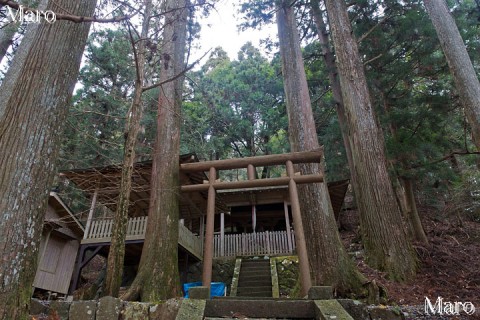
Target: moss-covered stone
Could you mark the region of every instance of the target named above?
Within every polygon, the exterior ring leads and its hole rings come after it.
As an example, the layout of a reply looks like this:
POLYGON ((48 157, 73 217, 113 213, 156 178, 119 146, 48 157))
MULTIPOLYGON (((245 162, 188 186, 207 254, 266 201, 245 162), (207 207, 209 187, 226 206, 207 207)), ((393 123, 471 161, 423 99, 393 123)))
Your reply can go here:
POLYGON ((122 302, 120 299, 108 296, 100 298, 97 305, 96 320, 118 320, 120 314, 122 310, 122 302))
POLYGON ((30 304, 30 311, 29 309, 30 315, 36 315, 47 314, 49 310, 48 306, 42 301, 37 299, 32 298, 30 304))
POLYGON ((97 303, 96 301, 75 301, 71 303, 71 304, 69 312, 69 320, 95 320, 95 318, 97 303))
POLYGON ((50 311, 49 316, 50 314, 53 319, 62 320, 68 320, 69 318, 69 312, 71 303, 70 302, 60 301, 52 301, 50 305, 50 311))
POLYGON ((170 299, 162 303, 151 305, 149 311, 149 320, 174 320, 176 317, 182 303, 183 299, 170 299))
POLYGON ((337 300, 315 300, 316 314, 316 318, 322 320, 329 320, 333 319, 338 320, 354 320, 342 306, 337 300))
POLYGON ((141 320, 148 319, 149 313, 149 308, 150 304, 146 303, 133 302, 129 302, 124 304, 124 306, 120 319, 123 320, 141 320))
POLYGON ((204 311, 206 303, 206 300, 202 300, 194 299, 196 300, 189 299, 185 299, 187 300, 184 300, 179 310, 177 315, 176 320, 202 320, 204 317, 204 311))
POLYGON ((298 256, 284 256, 282 257, 274 257, 276 263, 279 289, 279 293, 280 297, 297 298, 299 297, 299 288, 295 291, 299 277, 298 256))

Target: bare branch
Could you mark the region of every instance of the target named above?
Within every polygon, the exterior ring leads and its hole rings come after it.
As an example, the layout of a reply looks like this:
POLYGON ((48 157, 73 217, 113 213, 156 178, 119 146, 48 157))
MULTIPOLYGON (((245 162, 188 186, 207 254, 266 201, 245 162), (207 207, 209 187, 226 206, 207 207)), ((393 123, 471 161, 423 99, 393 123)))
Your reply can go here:
POLYGON ((450 159, 455 155, 480 155, 480 151, 478 151, 474 152, 466 150, 468 151, 454 151, 447 155, 441 158, 425 164, 419 164, 413 165, 408 167, 409 170, 414 169, 415 169, 442 162, 450 159))
POLYGON ((367 65, 376 60, 382 57, 383 55, 383 53, 380 53, 380 54, 367 61, 364 62, 363 65, 367 65))
POLYGON ((104 113, 98 112, 91 110, 83 110, 80 112, 72 112, 72 115, 77 116, 83 116, 86 114, 93 114, 98 115, 104 117, 110 118, 123 120, 127 118, 125 117, 109 115, 104 113))
POLYGON ((389 16, 385 16, 374 26, 370 29, 357 40, 357 43, 360 43, 366 38, 378 27, 382 24, 388 19, 391 17, 389 16))
MULTIPOLYGON (((63 14, 55 12, 56 20, 63 20, 70 21, 76 23, 90 22, 105 23, 121 22, 122 21, 128 20, 134 16, 135 14, 130 15, 118 16, 106 19, 102 18, 92 17, 79 16, 68 14, 63 14)), ((45 13, 29 7, 24 6, 14 1, 10 0, 0 0, 0 5, 5 5, 13 9, 19 10, 22 9, 24 13, 32 13, 36 14, 38 12, 43 18, 45 15, 45 13)))
POLYGON ((164 81, 162 81, 144 88, 141 90, 144 92, 158 87, 163 85, 167 83, 175 80, 182 76, 187 72, 189 71, 205 57, 211 50, 211 49, 207 51, 202 55, 202 56, 189 66, 187 67, 179 73, 177 74, 173 77, 164 81))

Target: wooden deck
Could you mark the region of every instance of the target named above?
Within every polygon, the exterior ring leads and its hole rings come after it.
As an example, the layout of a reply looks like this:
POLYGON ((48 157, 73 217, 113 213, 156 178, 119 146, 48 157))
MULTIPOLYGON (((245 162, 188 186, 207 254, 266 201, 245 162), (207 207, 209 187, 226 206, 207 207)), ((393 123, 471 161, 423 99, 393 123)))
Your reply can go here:
MULTIPOLYGON (((220 257, 254 256, 255 255, 270 255, 293 254, 295 250, 295 240, 294 233, 291 229, 290 233, 286 231, 263 232, 223 235, 223 239, 220 234, 214 236, 214 257, 220 257)), ((107 243, 111 241, 113 218, 101 219, 92 221, 90 227, 86 231, 81 244, 86 244, 107 243)), ((179 245, 196 257, 201 260, 203 259, 203 243, 198 235, 194 234, 186 227, 179 222, 179 245)), ((126 240, 144 240, 148 219, 145 215, 144 217, 130 218, 127 225, 127 233, 126 240)))
MULTIPOLYGON (((84 234, 84 238, 80 244, 84 244, 107 243, 111 241, 112 228, 113 224, 113 218, 107 218, 105 219, 92 220, 91 224, 84 234)), ((187 228, 181 224, 179 224, 179 245, 181 246, 193 255, 202 261, 203 255, 203 247, 199 237, 194 234, 187 228)), ((144 216, 142 217, 130 218, 128 221, 127 228, 126 241, 135 240, 144 240, 145 236, 148 219, 148 217, 144 216)))

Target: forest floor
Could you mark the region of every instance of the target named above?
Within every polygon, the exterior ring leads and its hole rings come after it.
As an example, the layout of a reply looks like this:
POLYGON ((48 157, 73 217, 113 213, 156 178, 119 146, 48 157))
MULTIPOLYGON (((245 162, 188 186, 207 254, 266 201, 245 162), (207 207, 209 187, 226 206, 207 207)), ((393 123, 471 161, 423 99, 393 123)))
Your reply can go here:
POLYGON ((455 215, 440 214, 437 210, 424 207, 419 209, 423 225, 429 241, 429 246, 419 245, 414 246, 419 258, 419 267, 417 275, 412 281, 400 284, 387 279, 386 274, 368 267, 365 262, 360 241, 358 215, 356 211, 343 211, 341 217, 341 236, 348 251, 354 253, 357 264, 363 274, 387 290, 388 304, 416 306, 424 306, 426 296, 434 304, 438 297, 442 297, 444 302, 471 302, 477 309, 476 316, 480 315, 480 222, 475 222, 463 217, 462 221, 455 215))

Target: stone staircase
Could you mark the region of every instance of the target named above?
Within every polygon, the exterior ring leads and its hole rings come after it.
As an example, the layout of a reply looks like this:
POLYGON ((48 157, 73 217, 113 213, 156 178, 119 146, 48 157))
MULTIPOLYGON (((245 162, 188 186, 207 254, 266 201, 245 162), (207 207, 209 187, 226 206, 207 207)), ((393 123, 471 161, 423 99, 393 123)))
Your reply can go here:
MULTIPOLYGON (((350 300, 345 300, 346 307, 352 310, 357 316, 353 317, 347 312, 339 301, 332 299, 332 287, 311 287, 308 296, 304 299, 285 299, 262 297, 214 297, 214 299, 208 299, 202 300, 200 296, 209 297, 209 291, 207 287, 192 287, 190 293, 192 297, 198 295, 198 299, 185 299, 182 304, 177 316, 175 320, 200 320, 241 319, 258 319, 267 320, 271 319, 296 320, 340 320, 371 319, 368 314, 365 315, 361 306, 359 311, 358 306, 361 302, 350 300)), ((378 317, 375 319, 385 319, 400 320, 405 318, 400 317, 388 318, 378 317)))
POLYGON ((271 319, 284 319, 311 320, 315 320, 315 311, 313 301, 301 300, 278 300, 272 299, 266 300, 255 298, 250 298, 251 300, 243 299, 239 300, 225 299, 215 299, 207 301, 204 312, 205 320, 236 319, 260 319, 264 320, 271 319))
POLYGON ((269 259, 242 259, 236 297, 272 297, 272 280, 271 276, 270 263, 269 259))

